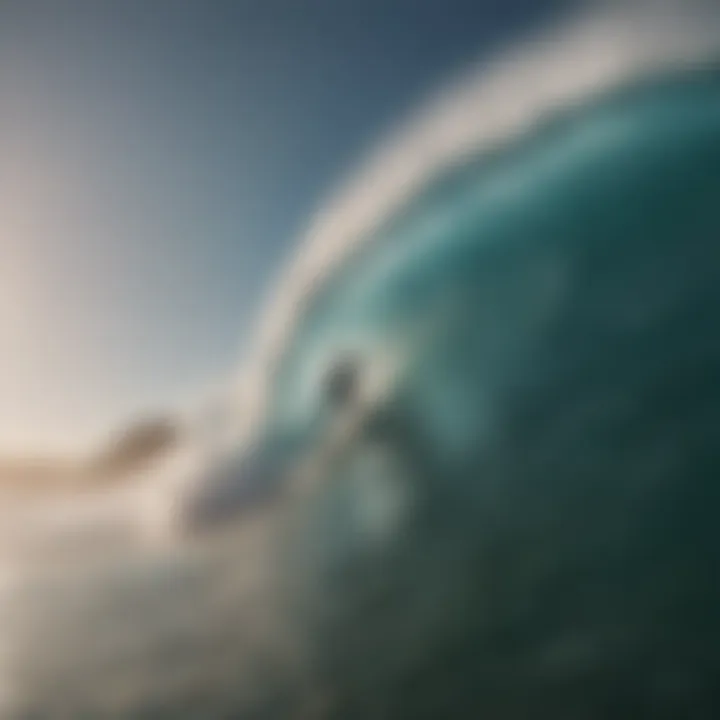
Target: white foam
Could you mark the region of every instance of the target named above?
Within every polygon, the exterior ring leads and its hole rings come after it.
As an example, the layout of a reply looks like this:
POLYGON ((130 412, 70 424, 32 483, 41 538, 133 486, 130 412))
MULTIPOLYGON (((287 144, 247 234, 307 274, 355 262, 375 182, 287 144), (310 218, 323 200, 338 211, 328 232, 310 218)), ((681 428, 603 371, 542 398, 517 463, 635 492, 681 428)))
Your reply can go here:
MULTIPOLYGON (((227 432, 217 448, 238 456, 238 447, 252 442, 253 433, 261 426, 266 392, 275 366, 284 349, 297 318, 319 287, 359 247, 372 241, 373 232, 431 179, 437 172, 470 155, 481 153, 524 133, 554 110, 580 103, 617 85, 667 69, 701 64, 720 52, 720 5, 710 0, 630 0, 595 4, 537 31, 490 60, 474 65, 387 137, 315 216, 279 281, 266 312, 261 315, 256 334, 233 387, 223 400, 227 432)), ((198 474, 198 481, 206 483, 213 473, 206 471, 198 474)), ((201 435, 204 421, 196 423, 201 435)))
POLYGON ((642 2, 604 3, 544 29, 492 60, 471 68, 455 83, 430 100, 425 108, 393 132, 315 217, 290 264, 280 278, 273 301, 261 319, 255 345, 239 376, 239 410, 251 418, 260 411, 265 381, 282 351, 295 321, 317 288, 360 245, 370 241, 375 230, 441 169, 469 155, 482 152, 525 132, 552 110, 580 102, 619 83, 671 68, 700 64, 720 49, 720 6, 714 2, 675 0, 642 2))

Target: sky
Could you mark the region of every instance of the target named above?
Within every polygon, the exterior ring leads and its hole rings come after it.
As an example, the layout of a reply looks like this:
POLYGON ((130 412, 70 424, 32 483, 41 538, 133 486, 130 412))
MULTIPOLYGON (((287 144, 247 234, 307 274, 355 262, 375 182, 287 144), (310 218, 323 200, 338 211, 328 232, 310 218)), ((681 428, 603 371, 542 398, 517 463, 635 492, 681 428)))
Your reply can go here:
POLYGON ((447 78, 559 4, 533 0, 0 0, 0 453, 72 452, 86 447, 136 417, 177 406, 235 368, 272 280, 323 199, 392 124, 447 78))

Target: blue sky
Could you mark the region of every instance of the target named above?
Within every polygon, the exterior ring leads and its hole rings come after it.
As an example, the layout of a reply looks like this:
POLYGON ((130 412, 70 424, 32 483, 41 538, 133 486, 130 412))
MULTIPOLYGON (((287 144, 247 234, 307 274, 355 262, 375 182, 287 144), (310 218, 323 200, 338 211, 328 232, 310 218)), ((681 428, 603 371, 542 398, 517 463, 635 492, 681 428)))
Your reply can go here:
POLYGON ((0 452, 81 447, 136 415, 174 406, 234 366, 273 274, 331 185, 345 175, 384 129, 457 68, 501 42, 508 33, 534 21, 548 4, 530 0, 363 0, 193 0, 0 0, 0 452))

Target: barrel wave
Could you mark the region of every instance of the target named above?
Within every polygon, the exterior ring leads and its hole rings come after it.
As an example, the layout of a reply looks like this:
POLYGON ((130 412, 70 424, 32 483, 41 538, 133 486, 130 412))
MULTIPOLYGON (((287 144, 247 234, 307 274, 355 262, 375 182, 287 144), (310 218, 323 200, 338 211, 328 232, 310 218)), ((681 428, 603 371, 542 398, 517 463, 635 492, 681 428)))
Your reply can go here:
POLYGON ((232 399, 240 429, 212 454, 190 443, 144 489, 51 531, 46 520, 35 519, 31 554, 16 548, 0 584, 0 707, 5 718, 285 718, 417 720, 423 718, 697 718, 713 716, 719 698, 720 587, 715 580, 720 544, 718 527, 720 455, 720 66, 718 17, 711 6, 668 5, 661 15, 615 10, 568 24, 473 72, 409 127, 403 127, 320 214, 264 318, 232 399))

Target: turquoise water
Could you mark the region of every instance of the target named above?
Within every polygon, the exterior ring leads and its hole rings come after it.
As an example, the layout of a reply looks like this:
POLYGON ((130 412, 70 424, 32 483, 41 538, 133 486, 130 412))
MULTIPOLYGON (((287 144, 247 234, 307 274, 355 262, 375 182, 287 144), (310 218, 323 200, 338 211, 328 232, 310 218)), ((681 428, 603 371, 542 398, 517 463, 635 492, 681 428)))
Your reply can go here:
POLYGON ((340 694, 338 717, 554 717, 670 717, 705 711, 714 704, 715 645, 720 638, 720 588, 712 580, 720 543, 716 528, 720 435, 720 210, 720 73, 712 69, 632 88, 542 123, 529 137, 449 172, 404 208, 320 290, 299 325, 280 368, 270 429, 305 438, 311 454, 352 406, 327 408, 324 383, 336 357, 351 357, 360 386, 379 358, 403 357, 400 370, 358 422, 352 441, 324 478, 290 558, 301 558, 305 592, 322 674, 340 694), (411 508, 405 513, 387 510, 391 527, 378 551, 374 521, 358 509, 372 501, 390 503, 377 484, 411 508), (358 489, 357 468, 370 452, 383 455, 386 470, 375 470, 358 489))

